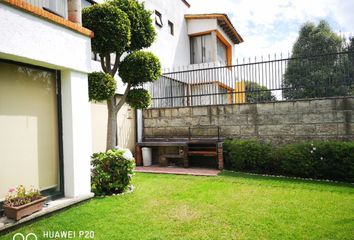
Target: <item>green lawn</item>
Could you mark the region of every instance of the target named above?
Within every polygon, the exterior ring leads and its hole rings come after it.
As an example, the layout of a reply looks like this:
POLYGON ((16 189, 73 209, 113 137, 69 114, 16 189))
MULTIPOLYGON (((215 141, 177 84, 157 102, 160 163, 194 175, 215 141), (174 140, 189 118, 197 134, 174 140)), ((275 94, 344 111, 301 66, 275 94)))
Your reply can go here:
MULTIPOLYGON (((148 174, 137 174, 134 178, 133 183, 136 188, 134 193, 103 198, 97 198, 26 226, 14 231, 25 233, 34 232, 41 238, 43 231, 68 230, 78 231, 83 230, 95 231, 95 239, 212 239, 350 239, 354 239, 354 186, 350 185, 255 176, 225 172, 219 177, 202 177, 148 174)), ((0 239, 12 239, 13 233, 0 237, 0 239)))

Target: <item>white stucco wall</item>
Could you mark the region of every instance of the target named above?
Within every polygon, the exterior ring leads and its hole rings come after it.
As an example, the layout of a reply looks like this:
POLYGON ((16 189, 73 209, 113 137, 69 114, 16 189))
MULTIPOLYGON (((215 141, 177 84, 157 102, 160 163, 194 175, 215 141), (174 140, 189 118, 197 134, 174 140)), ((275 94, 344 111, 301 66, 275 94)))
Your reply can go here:
POLYGON ((88 37, 48 21, 6 5, 0 2, 0 58, 10 59, 14 60, 42 66, 60 69, 71 69, 83 72, 90 72, 90 57, 91 51, 90 38, 88 37))
POLYGON ((215 19, 189 19, 188 21, 187 19, 188 27, 188 34, 190 35, 204 32, 217 29, 217 20, 215 19))
MULTIPOLYGON (((91 110, 92 132, 92 146, 93 152, 101 152, 106 150, 107 123, 108 119, 108 114, 106 102, 100 103, 91 103, 91 110)), ((118 114, 117 119, 117 129, 118 141, 117 145, 123 148, 127 148, 134 152, 136 139, 135 113, 134 109, 132 109, 129 105, 125 104, 121 109, 118 114)))
POLYGON ((64 169, 65 195, 68 197, 73 197, 90 194, 90 168, 91 142, 90 105, 88 101, 88 88, 87 73, 91 71, 91 45, 90 38, 78 33, 40 18, 4 4, 0 2, 0 58, 11 60, 15 61, 58 70, 61 70, 62 96, 63 148, 64 162, 64 169))
POLYGON ((159 57, 163 68, 170 68, 174 66, 185 66, 190 64, 190 54, 189 39, 187 27, 187 23, 184 16, 188 11, 188 7, 180 0, 146 0, 145 3, 146 8, 153 12, 152 16, 154 25, 157 33, 157 39, 148 50, 151 51, 159 57), (154 12, 155 10, 159 11, 162 15, 163 27, 160 27, 155 24, 155 16, 154 12), (174 35, 170 35, 170 29, 167 22, 170 21, 174 24, 174 35))

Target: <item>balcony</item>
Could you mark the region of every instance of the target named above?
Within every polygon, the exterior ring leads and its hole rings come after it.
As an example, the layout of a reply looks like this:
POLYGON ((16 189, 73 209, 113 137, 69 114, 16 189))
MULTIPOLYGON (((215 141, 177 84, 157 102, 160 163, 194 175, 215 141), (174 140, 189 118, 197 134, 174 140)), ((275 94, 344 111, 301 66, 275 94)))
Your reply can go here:
POLYGON ((63 17, 65 19, 67 19, 68 15, 67 2, 67 0, 48 0, 50 1, 44 0, 24 0, 27 2, 33 5, 34 6, 41 8, 56 15, 63 17))

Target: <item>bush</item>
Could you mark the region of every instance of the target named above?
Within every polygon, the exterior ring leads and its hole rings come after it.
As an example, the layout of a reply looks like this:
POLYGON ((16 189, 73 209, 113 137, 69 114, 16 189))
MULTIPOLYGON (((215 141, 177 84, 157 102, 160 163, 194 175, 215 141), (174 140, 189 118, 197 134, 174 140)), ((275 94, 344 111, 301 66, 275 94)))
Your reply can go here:
POLYGON ((113 5, 108 3, 102 4, 95 4, 89 7, 83 9, 82 14, 82 18, 83 26, 93 31, 95 36, 91 39, 91 43, 93 52, 105 55, 111 53, 116 52, 121 53, 125 51, 130 44, 131 37, 130 22, 127 14, 117 7, 113 5))
POLYGON ((140 88, 136 89, 133 89, 129 91, 126 101, 132 108, 137 109, 145 109, 150 106, 151 102, 151 96, 149 92, 147 90, 140 88))
POLYGON ((131 44, 127 51, 133 51, 141 49, 150 47, 154 41, 156 36, 156 31, 155 31, 151 17, 151 12, 145 9, 144 3, 140 3, 136 0, 112 0, 108 2, 117 7, 126 13, 130 21, 131 39, 131 44))
POLYGON ((121 63, 119 71, 119 75, 124 83, 129 83, 133 86, 141 86, 143 83, 155 81, 160 77, 161 73, 161 64, 159 60, 153 53, 145 51, 136 51, 127 56, 121 63))
POLYGON ((269 174, 279 174, 288 176, 345 181, 350 182, 354 182, 354 142, 326 141, 319 141, 289 144, 274 148, 267 144, 258 142, 253 140, 229 140, 224 142, 225 158, 225 164, 227 169, 238 171, 269 174))
POLYGON ((94 101, 101 102, 110 98, 114 96, 116 88, 116 82, 114 78, 108 74, 101 72, 94 72, 89 74, 88 78, 89 88, 89 99, 90 101, 94 101))
POLYGON ((134 159, 124 156, 126 155, 124 150, 110 150, 106 152, 94 153, 91 158, 92 158, 92 172, 91 177, 92 191, 97 195, 108 195, 120 193, 124 192, 129 186, 134 167, 135 166, 134 159))
POLYGON ((324 142, 317 141, 311 142, 285 145, 277 151, 277 157, 281 163, 280 170, 282 174, 290 176, 307 177, 311 178, 339 180, 353 182, 354 180, 354 142, 346 142, 332 141, 324 142))
POLYGON ((225 165, 233 170, 240 171, 244 171, 256 173, 271 173, 274 168, 275 162, 273 162, 271 147, 269 144, 261 143, 254 140, 228 140, 224 142, 224 149, 226 153, 225 160, 225 165))

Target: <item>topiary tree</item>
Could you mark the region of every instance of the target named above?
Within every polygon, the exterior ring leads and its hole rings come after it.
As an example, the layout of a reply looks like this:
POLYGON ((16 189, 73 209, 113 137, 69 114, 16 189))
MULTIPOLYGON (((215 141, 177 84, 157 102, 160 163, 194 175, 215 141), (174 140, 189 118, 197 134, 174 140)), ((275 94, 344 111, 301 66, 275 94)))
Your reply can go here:
POLYGON ((345 51, 345 41, 339 35, 332 31, 328 23, 323 20, 317 26, 311 22, 304 24, 300 30, 298 38, 293 47, 292 54, 292 59, 288 62, 288 67, 284 75, 283 86, 283 96, 287 99, 312 98, 317 97, 341 96, 348 95, 350 83, 347 82, 351 80, 347 76, 351 71, 348 62, 348 55, 343 55, 333 54, 341 51, 345 51), (317 55, 324 55, 320 57, 313 57, 317 55))
POLYGON ((156 34, 152 24, 151 16, 151 12, 145 9, 144 4, 134 0, 111 0, 101 4, 96 4, 82 10, 82 16, 83 26, 91 29, 94 33, 94 37, 92 40, 92 51, 100 56, 100 60, 103 73, 93 73, 89 75, 89 91, 90 101, 107 101, 108 114, 107 135, 106 146, 107 150, 114 148, 117 142, 117 114, 124 104, 127 103, 132 107, 141 109, 149 106, 151 101, 150 95, 146 90, 142 89, 142 84, 148 82, 157 80, 161 73, 161 65, 158 58, 151 53, 141 50, 150 46, 154 41, 156 34), (121 99, 117 100, 115 92, 116 84, 114 77, 118 73, 126 87, 125 91, 121 99))

